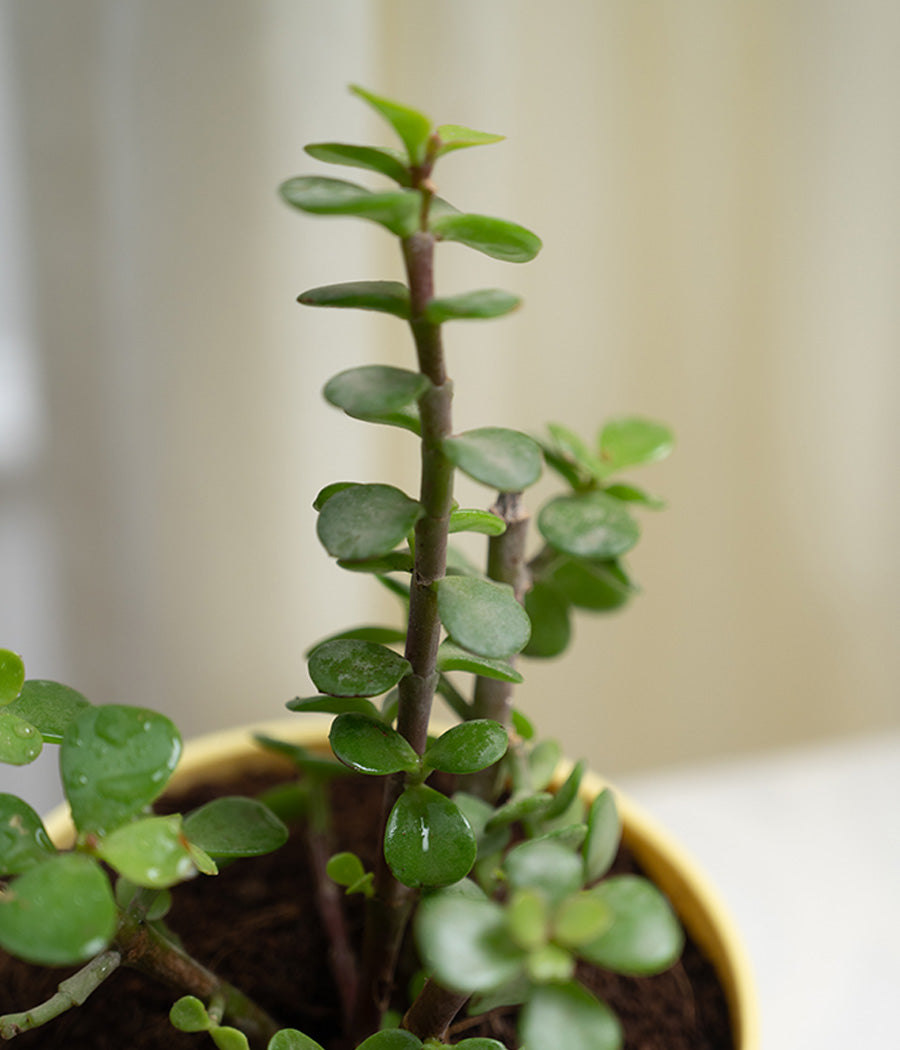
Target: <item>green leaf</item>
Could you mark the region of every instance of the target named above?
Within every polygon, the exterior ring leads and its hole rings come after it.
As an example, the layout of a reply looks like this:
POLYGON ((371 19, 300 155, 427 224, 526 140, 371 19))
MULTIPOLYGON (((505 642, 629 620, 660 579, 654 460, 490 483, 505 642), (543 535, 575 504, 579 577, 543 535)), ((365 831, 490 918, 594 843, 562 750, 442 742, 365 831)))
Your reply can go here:
POLYGON ((258 856, 275 851, 288 840, 288 828, 270 809, 258 800, 237 796, 216 798, 188 814, 184 820, 184 835, 213 858, 258 856))
POLYGON ((385 858, 395 876, 405 885, 412 887, 441 887, 457 882, 468 874, 476 860, 477 844, 471 828, 459 808, 446 796, 423 784, 405 789, 391 811, 385 832, 384 849, 385 858))
POLYGON ((329 380, 324 389, 324 395, 327 400, 350 416, 362 420, 400 426, 418 433, 420 428, 417 400, 431 385, 427 377, 419 373, 387 366, 372 365, 355 368, 340 373, 329 380))
POLYGON ((531 817, 539 816, 549 806, 553 798, 553 794, 542 792, 534 792, 522 795, 516 795, 495 810, 494 814, 487 823, 486 827, 487 831, 493 831, 531 817))
POLYGON ((19 766, 28 764, 36 759, 41 752, 43 745, 41 734, 31 723, 10 712, 9 707, 0 709, 0 761, 19 766))
POLYGON ((583 848, 585 883, 591 883, 605 875, 615 859, 621 837, 621 822, 611 789, 605 788, 592 801, 588 817, 588 829, 583 848))
POLYGON ((542 791, 551 783, 562 756, 562 748, 557 740, 549 738, 544 738, 531 749, 528 756, 528 763, 532 789, 536 791, 542 791))
POLYGON ((0 793, 0 876, 20 874, 44 862, 57 853, 51 841, 38 814, 22 800, 12 794, 0 793))
POLYGON ((506 523, 498 516, 488 511, 476 509, 457 509, 451 512, 449 526, 449 533, 455 533, 465 531, 474 532, 490 536, 502 535, 506 530, 506 523))
POLYGON ((555 793, 553 802, 543 814, 544 819, 550 820, 561 815, 566 811, 577 796, 584 770, 584 761, 579 761, 572 769, 565 781, 555 793))
MULTIPOLYGON (((342 776, 346 772, 343 766, 332 759, 311 752, 306 748, 288 741, 270 737, 264 734, 254 734, 254 741, 263 748, 273 753, 282 755, 290 761, 299 769, 311 776, 320 778, 325 777, 342 776)), ((285 786, 289 793, 285 798, 290 799, 290 794, 299 784, 289 784, 285 786)))
POLYGON ((674 437, 671 430, 662 424, 637 418, 625 418, 611 421, 604 426, 599 436, 599 450, 607 475, 627 467, 644 464, 667 458, 674 446, 674 437))
POLYGON ((431 231, 441 240, 458 242, 502 261, 521 263, 529 261, 537 255, 541 247, 541 240, 533 233, 520 225, 488 216, 461 213, 432 216, 430 223, 431 231))
POLYGON ((369 642, 352 640, 339 640, 320 645, 309 657, 309 674, 317 688, 322 692, 335 696, 358 696, 369 697, 378 696, 390 689, 412 671, 409 662, 384 646, 369 642))
POLYGON ((416 229, 422 197, 416 190, 405 190, 376 193, 349 181, 316 176, 299 176, 282 183, 279 193, 287 203, 307 213, 321 215, 347 216, 367 219, 385 227, 398 237, 408 236, 416 229))
POLYGON ((304 713, 316 713, 341 714, 349 712, 361 713, 372 718, 379 718, 378 708, 370 700, 360 697, 345 697, 319 696, 305 699, 297 698, 287 702, 286 707, 292 711, 304 713))
POLYGON ((356 713, 340 714, 332 724, 329 736, 332 749, 339 760, 358 772, 370 775, 386 775, 399 772, 417 773, 421 766, 421 759, 406 739, 398 732, 379 719, 356 713))
POLYGON ((52 966, 63 966, 83 962, 104 949, 115 932, 117 910, 108 878, 95 861, 81 854, 63 853, 17 877, 0 896, 0 947, 28 962, 52 966))
POLYGON ((357 1046, 356 1050, 420 1050, 424 1044, 412 1033, 403 1029, 392 1028, 380 1031, 370 1036, 357 1046))
POLYGON ((510 664, 505 661, 478 656, 463 649, 446 639, 439 647, 437 662, 438 670, 442 672, 451 671, 463 671, 479 675, 483 677, 517 684, 523 681, 522 675, 510 664))
POLYGON ((554 441, 555 447, 558 451, 586 473, 589 477, 602 478, 606 472, 605 466, 598 456, 593 453, 582 439, 571 429, 561 424, 555 423, 549 423, 548 429, 554 441))
POLYGON ((93 831, 102 835, 126 823, 160 795, 176 765, 181 752, 181 738, 173 723, 163 715, 142 708, 110 705, 88 708, 69 724, 64 734, 60 754, 60 762, 63 784, 76 828, 81 832, 93 831))
POLYGON ((623 483, 616 483, 606 487, 605 491, 610 495, 624 502, 632 502, 649 509, 660 510, 666 507, 666 500, 650 495, 645 491, 632 485, 623 483))
POLYGON ((331 498, 338 493, 346 489, 353 487, 360 483, 354 482, 345 481, 330 483, 321 489, 313 502, 313 508, 319 512, 331 498))
POLYGON ((404 642, 406 637, 406 632, 400 629, 378 625, 361 625, 356 627, 343 630, 321 639, 308 649, 306 654, 307 658, 314 649, 325 642, 343 639, 361 640, 383 644, 390 644, 404 642))
POLYGON ((473 479, 500 491, 515 492, 521 491, 536 482, 541 475, 542 459, 540 447, 533 439, 517 431, 498 427, 483 427, 445 439, 442 446, 445 454, 456 466, 473 479))
POLYGON ((596 560, 565 558, 555 564, 550 574, 549 580, 554 588, 570 603, 577 608, 599 612, 615 610, 625 604, 636 590, 618 561, 614 559, 596 560))
POLYGON ((431 299, 428 303, 425 312, 426 320, 437 325, 455 319, 491 319, 507 315, 522 305, 520 297, 499 289, 484 289, 448 297, 431 299))
POLYGON ((508 844, 510 836, 509 828, 505 827, 492 831, 487 831, 487 825, 495 811, 491 804, 475 796, 462 792, 458 792, 453 795, 453 800, 470 824, 477 841, 479 859, 496 854, 505 849, 508 844))
POLYGON ((343 489, 330 497, 320 511, 317 526, 318 537, 330 555, 341 559, 358 560, 378 558, 388 554, 407 536, 423 513, 421 505, 393 486, 378 484, 360 484, 343 489))
POLYGON ((427 143, 432 130, 431 122, 428 117, 418 111, 368 91, 357 85, 351 85, 351 91, 365 101, 391 125, 404 144, 411 163, 415 165, 421 164, 425 157, 427 143))
POLYGON ((452 438, 445 438, 443 444, 444 455, 470 478, 505 492, 519 492, 536 482, 541 476, 541 446, 525 434, 499 426, 483 426, 452 438))
POLYGON ((178 999, 171 1008, 169 1014, 170 1023, 177 1029, 184 1032, 197 1032, 208 1031, 212 1025, 206 1008, 201 1000, 191 995, 187 995, 178 999))
POLYGON ((569 612, 569 604, 557 589, 541 581, 537 581, 525 595, 524 606, 530 620, 532 628, 531 638, 523 651, 523 655, 534 658, 551 658, 557 656, 567 648, 571 638, 571 626, 569 612))
POLYGON ((454 1050, 508 1050, 503 1044, 493 1039, 481 1037, 473 1037, 454 1044, 454 1050))
POLYGON ((267 1045, 267 1050, 324 1050, 319 1043, 295 1029, 282 1029, 274 1035, 267 1045))
POLYGON ((579 558, 610 559, 625 553, 635 545, 640 534, 638 525, 621 502, 603 492, 595 492, 557 497, 544 505, 538 516, 538 528, 549 544, 556 549, 579 558))
POLYGON ((579 954, 590 962, 619 973, 637 976, 654 974, 666 969, 677 960, 683 947, 684 935, 669 903, 656 887, 644 878, 631 875, 609 877, 590 891, 610 909, 613 917, 608 929, 597 939, 580 947, 579 954))
POLYGON ((560 843, 550 839, 537 839, 524 842, 510 851, 503 863, 511 888, 534 890, 543 894, 550 903, 555 904, 582 888, 582 859, 560 843))
POLYGON ((595 998, 586 988, 573 980, 562 983, 552 983, 534 989, 523 1010, 519 1026, 519 1036, 522 1044, 532 1048, 559 1047, 568 1050, 621 1050, 623 1037, 620 1024, 610 1008, 595 998))
POLYGON ((555 915, 553 922, 553 937, 558 943, 574 949, 594 939, 605 931, 612 922, 613 916, 607 904, 591 892, 579 892, 563 900, 555 915))
POLYGON ((70 722, 90 704, 82 694, 67 686, 48 680, 26 680, 20 694, 7 710, 35 726, 42 735, 44 742, 57 744, 61 742, 66 728, 70 722))
POLYGON ((528 641, 531 629, 527 614, 515 598, 511 587, 493 581, 461 576, 448 576, 435 583, 440 619, 455 643, 483 657, 504 659, 521 650, 528 641))
MULTIPOLYGON (((524 968, 526 953, 513 942, 509 935, 504 909, 493 901, 473 899, 447 894, 436 894, 422 901, 417 919, 415 932, 421 955, 439 983, 452 990, 463 993, 492 990, 513 980, 524 968)), ((561 1045, 552 1040, 534 1047, 561 1045)))
POLYGON ((10 703, 19 695, 25 680, 25 670, 24 663, 19 655, 7 649, 0 649, 0 708, 10 703))
POLYGON ((545 897, 536 891, 524 889, 513 893, 507 905, 507 925, 512 938, 518 946, 530 952, 546 943, 549 933, 549 913, 545 897))
POLYGON ((211 1029, 209 1033, 218 1050, 250 1050, 249 1042, 245 1034, 236 1028, 229 1026, 218 1026, 211 1029))
POLYGON ((505 136, 480 131, 456 124, 443 124, 435 130, 440 143, 437 152, 438 157, 459 149, 502 142, 505 136))
POLYGON ((323 162, 376 171, 393 179, 402 186, 407 187, 411 185, 410 174, 400 154, 384 148, 330 142, 311 144, 304 147, 307 154, 323 162))
POLYGON ((357 855, 351 852, 346 851, 335 854, 329 858, 326 867, 326 872, 329 878, 339 885, 344 886, 350 886, 362 879, 366 874, 365 868, 357 855))
POLYGON ((466 775, 484 769, 500 760, 506 752, 508 745, 508 738, 505 728, 498 722, 487 719, 475 719, 454 726, 441 735, 425 752, 424 761, 430 768, 453 774, 466 775))
POLYGON ((159 889, 164 889, 186 880, 197 873, 182 833, 182 817, 177 815, 150 817, 124 825, 101 839, 97 849, 99 856, 118 872, 137 886, 159 889))
POLYGON ((411 572, 414 566, 414 560, 410 551, 406 550, 393 551, 380 557, 358 560, 338 559, 337 563, 339 567, 347 571, 372 573, 379 576, 391 572, 411 572))
POLYGON ((357 281, 317 287, 303 292, 298 298, 298 302, 303 305, 326 307, 363 309, 389 314, 405 320, 409 320, 410 310, 408 289, 403 283, 392 281, 357 281))

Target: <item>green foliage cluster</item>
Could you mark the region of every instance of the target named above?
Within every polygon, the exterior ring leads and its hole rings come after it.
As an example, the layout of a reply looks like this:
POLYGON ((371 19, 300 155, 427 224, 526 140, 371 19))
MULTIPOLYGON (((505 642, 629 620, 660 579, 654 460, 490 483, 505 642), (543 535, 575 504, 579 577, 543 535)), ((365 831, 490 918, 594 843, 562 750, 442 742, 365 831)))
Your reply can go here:
MULTIPOLYGON (((466 1038, 452 1044, 450 1023, 464 1005, 473 1015, 516 1005, 522 1045, 614 1050, 622 1045, 619 1021, 577 978, 578 961, 636 976, 660 972, 679 956, 683 937, 668 902, 651 883, 633 876, 609 876, 622 829, 609 790, 588 801, 581 790, 582 764, 557 784, 558 745, 535 739, 532 725, 512 706, 512 689, 521 680, 520 657, 557 657, 571 641, 573 611, 608 612, 622 607, 636 590, 623 560, 640 538, 634 508, 658 508, 661 501, 620 478, 621 472, 665 457, 673 444, 666 426, 633 417, 606 423, 592 445, 556 422, 540 438, 495 425, 454 433, 442 329, 449 322, 498 318, 518 308, 518 296, 495 287, 442 297, 434 292, 433 248, 448 240, 506 262, 527 263, 541 249, 538 237, 517 223, 459 210, 436 194, 432 171, 445 154, 499 141, 500 137, 455 125, 436 126, 419 111, 353 88, 396 132, 403 150, 329 142, 306 147, 314 159, 385 175, 394 185, 383 191, 320 175, 295 177, 280 187, 284 201, 307 214, 368 219, 399 239, 408 281, 358 281, 310 289, 298 298, 305 306, 378 311, 409 324, 416 353, 417 370, 370 364, 346 370, 327 381, 324 398, 355 420, 403 428, 421 442, 422 474, 417 495, 383 483, 335 482, 316 496, 317 538, 342 569, 369 574, 400 598, 401 624, 358 626, 317 643, 308 655, 308 674, 318 694, 289 701, 290 710, 331 714, 331 759, 267 737, 258 742, 294 760, 299 781, 261 800, 221 798, 185 815, 156 816, 151 810, 178 762, 182 741, 170 720, 152 711, 116 705, 96 706, 68 686, 26 679, 21 658, 0 650, 0 759, 17 764, 31 762, 46 742, 59 743, 63 783, 76 833, 72 849, 57 850, 37 814, 19 797, 0 796, 0 946, 27 960, 51 965, 87 963, 71 998, 78 1002, 151 935, 157 955, 184 954, 164 923, 172 886, 197 875, 215 875, 220 864, 278 849, 288 835, 284 820, 303 813, 314 849, 331 844, 327 786, 347 772, 383 779, 385 806, 374 871, 352 853, 329 850, 322 866, 330 885, 364 897, 376 947, 335 974, 347 1014, 345 1035, 361 1050, 414 1050, 454 1045, 461 1050, 504 1050, 494 1039, 466 1038), (399 949, 411 930, 423 971, 404 1017, 380 991, 394 984, 399 949), (546 464, 564 486, 536 512, 537 546, 530 550, 522 494, 539 480, 546 464), (496 493, 490 508, 459 508, 452 496, 456 470, 496 493), (487 537, 486 567, 475 567, 448 544, 448 537, 465 531, 487 537), (456 723, 436 736, 428 732, 433 698, 443 699, 456 723)), ((221 1050, 241 1050, 264 1037, 269 1050, 322 1050, 308 1035, 273 1023, 222 981, 212 996, 183 995, 172 1009, 171 1022, 182 1031, 206 1032, 221 1050)), ((0 1017, 0 1034, 9 1037, 71 1006, 55 999, 28 1014, 0 1017)), ((340 906, 327 926, 341 930, 340 906)))

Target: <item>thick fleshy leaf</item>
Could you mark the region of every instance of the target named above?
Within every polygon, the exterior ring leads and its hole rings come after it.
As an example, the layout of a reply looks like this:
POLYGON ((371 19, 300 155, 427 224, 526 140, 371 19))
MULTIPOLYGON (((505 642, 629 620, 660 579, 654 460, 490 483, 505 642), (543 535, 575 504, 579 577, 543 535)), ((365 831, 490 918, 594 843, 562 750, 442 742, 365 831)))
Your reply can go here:
POLYGON ((493 1039, 482 1037, 473 1037, 454 1044, 454 1050, 508 1050, 503 1044, 493 1039))
POLYGON ((76 828, 81 832, 91 831, 105 834, 124 824, 160 795, 176 765, 181 752, 181 738, 174 724, 163 715, 142 708, 109 705, 89 708, 68 725, 61 744, 60 762, 63 784, 76 828))
POLYGON ((357 855, 349 851, 345 851, 332 855, 327 862, 326 871, 328 877, 341 886, 350 886, 366 876, 365 867, 357 855))
POLYGON ((352 639, 387 644, 402 642, 406 639, 406 632, 397 628, 367 624, 344 630, 321 639, 311 646, 305 655, 308 657, 311 652, 320 645, 328 641, 343 639, 352 639))
POLYGON ((376 643, 354 640, 340 640, 322 644, 310 655, 308 667, 310 676, 318 689, 323 693, 335 696, 354 696, 371 697, 381 695, 398 683, 411 669, 409 662, 386 647, 376 643))
POLYGON ((439 616, 448 633, 457 644, 479 655, 490 658, 506 658, 519 651, 527 644, 531 629, 527 614, 515 598, 511 587, 493 581, 461 576, 448 576, 436 582, 439 616))
POLYGON ((370 1036, 357 1046, 356 1050, 419 1050, 424 1045, 414 1034, 404 1029, 385 1029, 370 1036))
POLYGON ((274 1035, 267 1045, 267 1050, 323 1050, 322 1046, 316 1041, 295 1029, 282 1029, 274 1035))
POLYGON ((537 839, 524 842, 510 851, 504 861, 504 868, 512 888, 534 890, 544 895, 549 902, 557 903, 582 887, 582 863, 579 857, 560 843, 550 839, 537 839))
POLYGON ((506 530, 506 523, 498 516, 490 512, 477 509, 457 509, 451 512, 449 526, 449 533, 469 531, 491 536, 502 535, 506 530))
MULTIPOLYGON (((426 965, 440 983, 446 987, 462 993, 485 991, 505 985, 523 970, 526 953, 513 942, 508 933, 505 912, 497 903, 486 899, 479 900, 447 894, 437 894, 423 901, 420 907, 415 930, 417 942, 426 965)), ((537 1046, 551 1046, 562 1045, 551 1041, 537 1046)))
POLYGON ((620 1050, 624 1042, 620 1024, 608 1006, 595 998, 586 988, 574 981, 561 983, 552 983, 538 987, 532 993, 522 1013, 519 1026, 519 1036, 523 1045, 534 1048, 557 1047, 567 1050, 620 1050))
POLYGON ((430 119, 419 111, 370 92, 357 85, 353 85, 350 90, 365 101, 389 123, 405 145, 411 164, 419 164, 424 160, 426 147, 432 128, 430 119))
POLYGON ((487 831, 487 824, 495 812, 493 805, 475 796, 460 792, 453 794, 453 800, 462 812, 471 826, 477 842, 479 859, 498 854, 508 846, 510 838, 510 829, 506 827, 491 831, 487 831))
POLYGON ((585 883, 591 883, 604 876, 609 869, 616 855, 621 837, 621 822, 612 792, 608 789, 604 789, 594 799, 591 804, 588 817, 588 830, 583 849, 585 883))
POLYGON ((666 508, 666 502, 661 498, 654 496, 639 488, 630 484, 622 483, 615 483, 606 487, 605 492, 624 502, 630 502, 654 510, 660 510, 666 508))
POLYGON ((555 793, 553 802, 544 814, 544 818, 550 820, 561 815, 567 811, 572 802, 576 798, 584 772, 585 765, 583 761, 579 761, 572 769, 564 782, 555 793))
POLYGON ((441 240, 458 242, 502 261, 521 263, 529 261, 537 255, 541 247, 541 240, 535 234, 518 224, 487 216, 463 213, 432 216, 430 227, 433 233, 441 240))
POLYGON ((538 516, 538 528, 549 544, 556 549, 580 558, 605 559, 615 558, 631 549, 636 543, 640 534, 638 525, 621 502, 603 492, 596 491, 588 493, 558 497, 545 504, 538 516))
POLYGON ((613 918, 610 908, 597 895, 590 892, 575 893, 563 901, 554 916, 553 925, 553 937, 557 942, 570 948, 575 948, 597 938, 611 925, 613 918))
POLYGON ((217 798, 188 814, 184 819, 184 835, 213 858, 247 857, 267 854, 277 849, 288 840, 288 828, 268 807, 258 800, 239 796, 217 798))
POLYGON ((13 713, 7 707, 0 710, 0 762, 21 766, 33 761, 40 755, 43 745, 43 740, 39 731, 29 722, 13 713))
POLYGON ((22 800, 12 794, 0 793, 0 877, 20 874, 44 862, 56 853, 55 849, 38 814, 22 800))
POLYGON ((543 791, 551 783, 562 756, 562 748, 557 740, 550 738, 544 738, 537 743, 528 754, 528 768, 532 790, 543 791))
POLYGON ((436 155, 441 156, 454 150, 482 145, 492 144, 502 141, 505 136, 480 131, 456 124, 443 124, 436 129, 436 134, 441 142, 436 155))
POLYGON ((409 187, 411 183, 409 171, 401 155, 384 148, 331 142, 310 144, 304 147, 309 155, 324 162, 379 172, 393 179, 402 186, 409 187))
POLYGON ((495 427, 483 427, 444 440, 443 445, 444 453, 456 466, 473 479, 500 491, 515 492, 521 491, 531 485, 539 479, 542 467, 542 457, 539 445, 527 435, 510 429, 495 427))
POLYGON ((524 606, 531 622, 532 629, 531 638, 522 653, 526 656, 536 658, 551 658, 557 656, 566 649, 571 638, 571 627, 568 602, 556 588, 538 580, 525 595, 524 606))
POLYGON ((97 852, 109 865, 135 885, 158 889, 164 889, 186 880, 196 873, 182 830, 182 817, 176 815, 151 817, 124 825, 101 839, 97 852))
POLYGON ((599 439, 600 456, 605 465, 607 474, 632 466, 658 461, 668 456, 674 447, 674 437, 671 430, 662 424, 637 418, 628 418, 610 421, 602 428, 599 439))
POLYGON ((403 283, 391 281, 358 281, 317 287, 303 292, 298 298, 298 302, 304 305, 324 307, 364 309, 389 314, 405 320, 409 319, 409 291, 403 283))
POLYGON ((338 558, 353 561, 379 558, 390 553, 411 531, 423 512, 421 505, 393 486, 378 484, 362 484, 347 487, 332 495, 321 509, 317 523, 317 535, 329 554, 338 558))
POLYGON ((578 608, 594 611, 610 611, 619 608, 626 603, 636 590, 618 561, 614 559, 596 560, 566 558, 559 561, 552 569, 549 579, 552 585, 569 603, 578 608))
POLYGON ((613 918, 607 930, 595 940, 580 947, 579 954, 592 963, 620 973, 641 976, 660 972, 674 963, 680 955, 684 941, 682 929, 669 903, 659 890, 647 880, 632 874, 607 878, 591 890, 612 912, 613 918))
POLYGON ((81 854, 63 853, 17 877, 0 897, 0 946, 23 960, 43 965, 60 966, 83 962, 104 949, 115 932, 117 910, 109 881, 97 862, 81 854))
POLYGON ((224 1025, 211 1028, 209 1035, 218 1050, 250 1050, 249 1040, 243 1032, 236 1028, 224 1025))
POLYGON ((194 996, 186 995, 177 1000, 170 1009, 169 1016, 170 1023, 178 1030, 186 1032, 197 1032, 208 1031, 212 1025, 206 1008, 202 1001, 194 996))
POLYGON ((556 449, 590 477, 600 478, 607 472, 602 461, 574 431, 564 425, 552 422, 548 427, 556 449))
POLYGON ((407 236, 416 229, 422 196, 416 191, 408 190, 374 193, 362 186, 348 181, 316 176, 298 176, 283 183, 280 188, 281 197, 289 204, 307 213, 321 215, 348 216, 366 219, 378 223, 397 236, 407 236))
MULTIPOLYGON (((299 744, 258 733, 253 737, 255 743, 264 749, 287 758, 300 770, 312 777, 329 779, 335 776, 343 776, 346 772, 345 767, 331 758, 308 750, 299 744)), ((283 788, 287 793, 284 798, 289 801, 297 785, 290 783, 283 788)), ((261 798, 272 808, 270 800, 271 792, 266 792, 261 798)), ((280 794, 281 789, 277 788, 272 790, 280 794)))
POLYGON ((433 299, 428 303, 425 313, 426 319, 432 323, 438 324, 457 319, 491 319, 506 315, 518 308, 521 303, 520 297, 499 289, 484 289, 450 297, 433 299))
POLYGON ((312 504, 315 510, 320 511, 330 499, 338 493, 344 490, 355 486, 359 484, 358 482, 344 481, 331 483, 325 486, 320 490, 312 504))
POLYGON ((420 757, 402 735, 379 719, 356 713, 346 713, 338 716, 332 724, 329 736, 332 749, 339 760, 358 772, 371 775, 386 775, 398 772, 417 772, 421 765, 420 757))
POLYGON ((540 816, 552 802, 554 796, 550 793, 537 791, 513 796, 510 800, 498 807, 487 823, 486 830, 492 831, 505 827, 522 820, 540 816))
POLYGON ((448 640, 444 640, 438 650, 437 667, 441 672, 452 671, 464 671, 496 680, 511 682, 517 684, 523 681, 522 675, 510 664, 502 660, 483 657, 461 648, 448 640))
POLYGON ((424 761, 430 768, 453 774, 466 775, 484 769, 500 760, 506 752, 508 745, 508 738, 505 728, 498 722, 488 719, 476 719, 459 724, 446 731, 426 750, 424 761))
POLYGON ((319 696, 307 698, 297 698, 286 703, 286 707, 292 711, 304 713, 316 713, 341 714, 351 712, 361 713, 373 718, 378 718, 378 708, 369 700, 362 697, 346 697, 319 696))
POLYGON ((23 661, 19 655, 7 649, 0 649, 0 708, 10 703, 19 695, 25 680, 25 669, 23 661))
POLYGON ((547 941, 549 934, 549 911, 546 900, 542 894, 532 890, 526 889, 515 891, 510 897, 507 904, 507 925, 511 936, 518 946, 530 952, 538 948, 547 941))
POLYGON ((461 811, 449 798, 424 784, 405 789, 395 804, 389 816, 385 833, 384 848, 385 858, 395 876, 409 887, 441 887, 457 882, 468 874, 476 860, 477 848, 474 833, 461 811))
POLYGON ((324 388, 325 397, 352 417, 368 422, 400 427, 419 434, 421 429, 418 399, 430 385, 427 378, 417 373, 386 366, 364 366, 336 375, 324 388))
POLYGON ((6 710, 31 723, 40 733, 46 743, 61 743, 66 726, 91 703, 79 692, 60 683, 44 680, 26 680, 18 697, 6 710))
POLYGON ((387 573, 398 572, 411 573, 414 567, 414 560, 412 554, 408 549, 390 552, 380 557, 359 560, 351 559, 338 559, 337 563, 339 567, 347 571, 373 574, 381 576, 387 573))

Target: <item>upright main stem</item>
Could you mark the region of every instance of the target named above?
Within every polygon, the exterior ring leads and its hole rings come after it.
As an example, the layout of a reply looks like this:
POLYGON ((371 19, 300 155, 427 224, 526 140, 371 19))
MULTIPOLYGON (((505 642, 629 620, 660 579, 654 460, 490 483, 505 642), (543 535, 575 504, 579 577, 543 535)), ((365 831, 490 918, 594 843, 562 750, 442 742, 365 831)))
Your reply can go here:
MULTIPOLYGON (((426 309, 434 294, 434 237, 427 230, 423 229, 403 239, 402 245, 411 301, 410 324, 415 343, 420 371, 431 383, 419 402, 421 429, 421 473, 420 502, 424 512, 415 529, 415 558, 411 581, 408 628, 405 655, 413 670, 399 684, 398 730, 419 754, 425 752, 430 714, 437 681, 437 654, 441 630, 434 584, 445 575, 450 512, 452 507, 453 467, 443 451, 443 440, 452 433, 451 418, 452 385, 446 374, 440 326, 427 320, 426 309)), ((360 1037, 376 1030, 381 1016, 388 1005, 397 958, 416 892, 398 882, 379 851, 374 880, 375 895, 369 903, 364 950, 364 970, 353 1028, 360 1037)), ((404 787, 403 773, 387 779, 383 806, 382 827, 389 814, 404 787)))

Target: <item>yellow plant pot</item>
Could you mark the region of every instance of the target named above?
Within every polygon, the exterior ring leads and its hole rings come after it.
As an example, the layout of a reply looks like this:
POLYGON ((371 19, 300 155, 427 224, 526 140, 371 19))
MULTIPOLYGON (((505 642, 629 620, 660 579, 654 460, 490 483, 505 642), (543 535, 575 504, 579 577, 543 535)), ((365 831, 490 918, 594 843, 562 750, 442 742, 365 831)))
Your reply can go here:
MULTIPOLYGON (((757 1003, 753 977, 741 940, 731 919, 714 888, 690 856, 649 815, 613 787, 623 824, 623 839, 647 874, 669 898, 686 929, 714 966, 728 1001, 735 1050, 760 1050, 757 1003)), ((292 767, 288 761, 252 745, 252 735, 259 732, 317 750, 327 750, 327 722, 317 718, 294 718, 212 733, 188 742, 170 785, 180 790, 209 779, 251 769, 269 769, 282 762, 287 773, 292 767)), ((71 845, 73 834, 67 806, 54 808, 45 823, 52 840, 60 847, 71 845)), ((582 781, 582 794, 590 800, 608 784, 589 772, 582 781)), ((558 773, 560 783, 569 770, 562 767, 558 773)))

